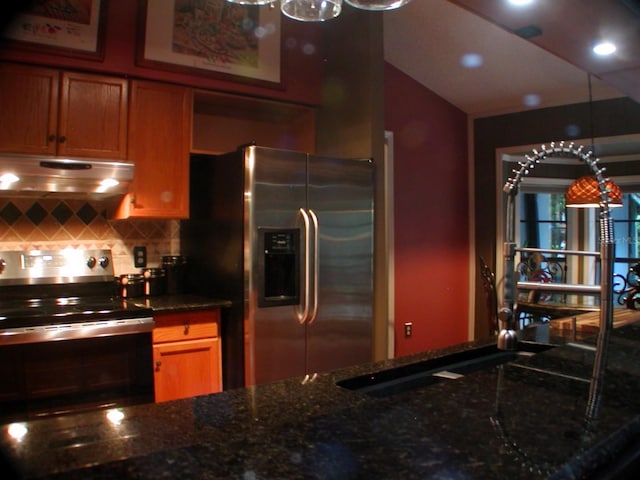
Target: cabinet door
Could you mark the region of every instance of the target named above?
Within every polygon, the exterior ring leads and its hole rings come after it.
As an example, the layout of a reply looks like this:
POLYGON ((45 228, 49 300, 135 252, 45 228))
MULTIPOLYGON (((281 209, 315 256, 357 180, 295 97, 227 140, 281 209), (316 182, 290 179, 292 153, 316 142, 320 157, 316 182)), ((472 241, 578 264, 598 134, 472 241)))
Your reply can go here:
POLYGON ((155 381, 155 401, 159 402, 219 392, 222 390, 221 380, 220 349, 220 338, 207 338, 203 339, 174 342, 153 345, 155 381))
POLYGON ((127 97, 128 83, 127 79, 98 75, 64 72, 62 76, 59 110, 58 155, 114 159, 125 159, 127 155, 127 97))
POLYGON ((144 218, 187 218, 189 213, 188 194, 190 137, 191 131, 191 92, 189 88, 153 82, 133 80, 130 87, 129 135, 128 139, 129 157, 135 164, 134 180, 132 189, 116 214, 117 218, 137 217, 144 218))
POLYGON ((56 150, 57 126, 57 106, 59 87, 59 72, 51 69, 9 64, 0 64, 0 151, 15 153, 55 155, 56 150))

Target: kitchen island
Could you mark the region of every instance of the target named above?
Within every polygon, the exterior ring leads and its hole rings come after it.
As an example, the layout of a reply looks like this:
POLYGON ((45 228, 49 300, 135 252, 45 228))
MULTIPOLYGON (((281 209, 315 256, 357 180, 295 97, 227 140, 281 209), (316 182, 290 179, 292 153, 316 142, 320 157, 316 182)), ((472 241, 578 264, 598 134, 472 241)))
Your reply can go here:
POLYGON ((525 339, 557 346, 500 366, 491 366, 463 375, 443 378, 424 387, 381 397, 337 386, 336 382, 462 351, 469 351, 495 341, 491 339, 397 359, 368 364, 320 375, 316 380, 302 385, 300 378, 182 400, 49 418, 12 426, 3 425, 0 440, 5 470, 17 478, 146 478, 229 478, 250 479, 299 478, 340 479, 363 478, 397 479, 594 478, 633 457, 640 441, 640 324, 632 324, 612 331, 604 389, 598 393, 598 418, 587 417, 594 336, 572 343, 561 337, 553 337, 546 325, 529 330, 525 339))

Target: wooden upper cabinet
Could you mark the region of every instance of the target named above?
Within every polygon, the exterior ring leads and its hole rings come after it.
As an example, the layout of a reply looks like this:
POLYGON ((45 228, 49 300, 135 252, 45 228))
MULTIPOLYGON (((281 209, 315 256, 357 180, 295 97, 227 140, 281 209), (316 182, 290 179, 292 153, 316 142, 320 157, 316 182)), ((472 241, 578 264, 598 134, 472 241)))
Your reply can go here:
POLYGON ((109 76, 58 71, 54 69, 10 64, 0 64, 0 151, 16 153, 116 159, 125 159, 127 155, 126 135, 127 123, 127 80, 109 76))
POLYGON ((130 86, 129 132, 128 139, 129 159, 135 163, 134 180, 130 191, 115 214, 115 218, 187 218, 189 213, 189 156, 190 152, 192 92, 190 88, 150 81, 132 80, 130 86))
POLYGON ((128 80, 120 78, 89 74, 63 72, 60 93, 58 139, 58 155, 114 159, 127 159, 128 80))
POLYGON ((9 64, 0 64, 0 151, 15 153, 56 155, 57 118, 59 90, 59 71, 51 69, 9 64))

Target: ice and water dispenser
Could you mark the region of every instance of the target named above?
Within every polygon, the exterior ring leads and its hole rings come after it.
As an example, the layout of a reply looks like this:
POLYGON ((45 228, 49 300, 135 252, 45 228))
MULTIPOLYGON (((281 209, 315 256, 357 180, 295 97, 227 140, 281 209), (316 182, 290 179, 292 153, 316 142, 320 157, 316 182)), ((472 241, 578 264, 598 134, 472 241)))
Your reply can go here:
POLYGON ((259 277, 258 298, 258 307, 264 307, 291 305, 296 305, 300 303, 300 233, 298 229, 281 229, 259 228, 259 252, 258 273, 259 277))

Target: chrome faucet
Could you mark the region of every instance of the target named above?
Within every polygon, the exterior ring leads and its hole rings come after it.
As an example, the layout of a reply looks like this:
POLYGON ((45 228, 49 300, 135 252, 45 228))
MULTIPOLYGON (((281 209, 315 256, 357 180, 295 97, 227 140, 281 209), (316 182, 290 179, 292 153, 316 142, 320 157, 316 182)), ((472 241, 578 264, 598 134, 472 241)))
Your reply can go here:
MULTIPOLYGON (((504 283, 503 305, 499 312, 500 328, 497 343, 498 348, 508 350, 517 348, 517 328, 514 310, 516 285, 514 264, 516 251, 515 236, 515 198, 518 192, 519 185, 524 177, 529 175, 537 165, 548 157, 567 157, 580 159, 588 165, 597 181, 600 193, 599 214, 600 236, 600 257, 601 265, 600 284, 598 290, 600 297, 600 324, 592 377, 591 390, 598 391, 603 380, 610 333, 613 328, 613 282, 614 234, 613 221, 610 215, 610 205, 609 190, 606 185, 609 179, 604 176, 605 168, 599 166, 599 159, 594 157, 592 151, 583 152, 583 146, 575 147, 573 143, 566 145, 563 141, 556 144, 552 142, 548 146, 542 145, 540 151, 534 149, 531 155, 525 155, 526 161, 518 162, 519 168, 513 169, 514 177, 508 179, 503 189, 507 195, 506 228, 503 252, 505 278, 504 283)), ((593 401, 588 406, 590 416, 596 416, 599 402, 593 401)), ((595 394, 589 398, 598 398, 595 394)))

